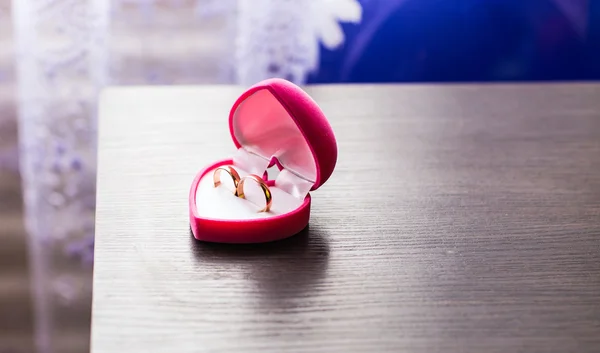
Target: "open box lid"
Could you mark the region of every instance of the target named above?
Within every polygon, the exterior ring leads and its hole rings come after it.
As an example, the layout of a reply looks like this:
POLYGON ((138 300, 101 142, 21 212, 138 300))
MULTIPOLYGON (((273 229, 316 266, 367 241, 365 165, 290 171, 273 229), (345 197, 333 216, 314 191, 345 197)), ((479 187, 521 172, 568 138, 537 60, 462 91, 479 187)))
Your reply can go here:
POLYGON ((286 80, 276 78, 262 81, 250 88, 240 96, 232 107, 229 118, 230 133, 237 148, 245 151, 269 161, 270 165, 277 164, 280 168, 311 184, 310 190, 315 190, 328 180, 334 169, 337 159, 337 144, 331 127, 325 116, 314 100, 299 87, 286 80))

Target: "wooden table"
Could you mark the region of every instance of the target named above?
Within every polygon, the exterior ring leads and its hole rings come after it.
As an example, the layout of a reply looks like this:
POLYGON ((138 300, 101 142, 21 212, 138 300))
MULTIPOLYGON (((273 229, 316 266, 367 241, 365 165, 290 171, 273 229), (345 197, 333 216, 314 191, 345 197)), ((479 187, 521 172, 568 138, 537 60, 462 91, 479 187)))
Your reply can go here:
POLYGON ((600 352, 600 85, 562 85, 382 86, 324 86, 307 88, 329 117, 339 142, 339 161, 331 180, 313 194, 311 225, 307 231, 285 241, 259 246, 228 246, 195 242, 189 233, 187 196, 193 177, 201 167, 234 152, 227 125, 228 110, 243 88, 225 86, 110 89, 102 98, 100 115, 96 261, 95 266, 92 335, 92 352, 446 352, 600 352))

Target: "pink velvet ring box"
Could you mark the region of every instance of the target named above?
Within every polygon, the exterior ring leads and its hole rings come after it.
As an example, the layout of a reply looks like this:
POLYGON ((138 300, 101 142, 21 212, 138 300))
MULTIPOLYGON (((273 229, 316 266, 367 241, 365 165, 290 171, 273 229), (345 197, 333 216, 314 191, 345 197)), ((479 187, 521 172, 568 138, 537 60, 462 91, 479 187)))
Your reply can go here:
POLYGON ((299 87, 284 79, 269 79, 252 86, 239 97, 232 107, 229 117, 229 129, 237 151, 233 157, 213 163, 200 171, 192 183, 189 196, 190 221, 192 232, 195 238, 202 241, 225 243, 257 243, 273 241, 289 237, 302 231, 309 223, 311 200, 309 192, 317 189, 328 180, 335 167, 337 158, 337 145, 331 126, 315 101, 299 87), (269 212, 259 212, 244 199, 215 187, 213 181, 214 170, 221 166, 231 166, 243 177, 250 174, 260 175, 269 186, 272 196, 272 204, 269 212), (275 180, 269 180, 267 170, 270 166, 278 166, 279 172, 275 180))

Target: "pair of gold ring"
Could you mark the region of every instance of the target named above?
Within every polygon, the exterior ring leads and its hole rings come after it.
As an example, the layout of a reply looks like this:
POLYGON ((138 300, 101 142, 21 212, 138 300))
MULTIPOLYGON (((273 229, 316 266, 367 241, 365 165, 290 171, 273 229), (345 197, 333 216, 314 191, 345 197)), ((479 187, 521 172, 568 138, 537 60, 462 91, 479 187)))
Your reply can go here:
POLYGON ((233 181, 235 190, 234 191, 234 195, 241 198, 245 198, 244 189, 244 185, 245 181, 249 179, 253 180, 258 183, 265 196, 266 205, 258 212, 267 212, 270 210, 272 202, 272 196, 271 192, 269 188, 262 178, 258 176, 253 174, 240 178, 239 174, 233 167, 229 166, 219 167, 215 169, 213 176, 214 187, 218 187, 221 183, 221 172, 224 171, 230 176, 233 181))

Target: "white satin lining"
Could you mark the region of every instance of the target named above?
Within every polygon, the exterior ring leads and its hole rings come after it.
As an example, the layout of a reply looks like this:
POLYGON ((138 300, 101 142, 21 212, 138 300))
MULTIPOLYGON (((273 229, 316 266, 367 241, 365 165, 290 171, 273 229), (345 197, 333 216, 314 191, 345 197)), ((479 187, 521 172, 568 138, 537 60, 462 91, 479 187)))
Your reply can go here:
MULTIPOLYGON (((311 189, 314 183, 301 177, 295 173, 284 168, 284 169, 280 171, 275 181, 275 186, 296 198, 303 200, 307 195, 311 189)), ((244 148, 239 148, 233 158, 234 164, 234 168, 238 167, 246 171, 250 174, 255 174, 262 177, 262 176, 267 169, 270 163, 270 159, 265 158, 259 155, 248 151, 244 148)))

